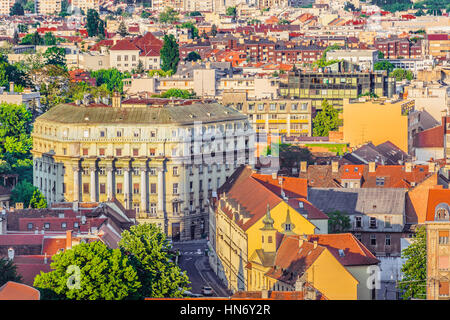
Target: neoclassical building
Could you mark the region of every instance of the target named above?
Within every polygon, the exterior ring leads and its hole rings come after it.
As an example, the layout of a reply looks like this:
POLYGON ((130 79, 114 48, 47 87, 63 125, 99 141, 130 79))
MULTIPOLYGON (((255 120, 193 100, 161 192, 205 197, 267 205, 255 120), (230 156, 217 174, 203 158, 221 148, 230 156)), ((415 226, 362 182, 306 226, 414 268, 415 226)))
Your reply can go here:
POLYGON ((49 203, 65 201, 96 202, 116 198, 128 209, 135 208, 139 222, 153 222, 160 226, 167 234, 175 239, 192 239, 207 235, 208 200, 240 164, 253 164, 254 133, 246 117, 233 109, 217 104, 196 103, 185 105, 168 104, 163 106, 149 103, 128 105, 122 104, 120 98, 115 95, 112 106, 91 103, 87 105, 63 104, 54 107, 36 119, 33 132, 34 185, 44 193, 49 203))

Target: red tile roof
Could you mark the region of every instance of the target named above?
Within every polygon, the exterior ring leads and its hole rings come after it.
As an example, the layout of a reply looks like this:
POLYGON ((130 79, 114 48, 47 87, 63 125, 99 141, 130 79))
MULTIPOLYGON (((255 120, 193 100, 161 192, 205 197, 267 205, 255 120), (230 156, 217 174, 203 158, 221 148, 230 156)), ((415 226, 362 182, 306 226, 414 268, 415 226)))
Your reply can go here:
POLYGON ((0 235, 0 246, 27 245, 42 245, 44 235, 40 234, 34 235, 36 234, 2 234, 4 235, 0 235))
POLYGON ((317 234, 308 236, 308 241, 312 242, 316 240, 318 244, 327 248, 343 266, 368 265, 378 264, 379 260, 354 236, 350 233, 343 233, 341 234, 317 234), (343 257, 339 253, 339 249, 343 250, 343 257))
POLYGON ((124 39, 117 42, 117 43, 110 48, 110 50, 114 51, 119 50, 135 50, 139 51, 139 48, 130 41, 126 39, 124 39))
POLYGON ((9 281, 0 288, 0 300, 40 300, 40 292, 36 289, 24 284, 20 283, 9 281))
POLYGON ((281 187, 279 183, 281 179, 284 193, 288 198, 293 197, 300 197, 307 198, 307 181, 308 180, 294 177, 278 177, 274 180, 271 175, 264 175, 255 173, 251 176, 262 184, 268 189, 277 195, 281 195, 281 187))

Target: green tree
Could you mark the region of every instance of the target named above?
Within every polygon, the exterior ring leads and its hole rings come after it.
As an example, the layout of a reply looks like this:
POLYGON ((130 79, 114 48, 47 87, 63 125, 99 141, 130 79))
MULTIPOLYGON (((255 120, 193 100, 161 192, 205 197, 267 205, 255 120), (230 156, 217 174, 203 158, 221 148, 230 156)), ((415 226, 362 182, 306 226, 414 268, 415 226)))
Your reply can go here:
POLYGON ((187 99, 191 99, 195 98, 195 94, 191 92, 188 90, 174 88, 170 88, 165 92, 159 95, 153 95, 153 97, 170 98, 174 97, 175 98, 187 99))
POLYGON ((350 220, 349 216, 346 213, 336 210, 335 211, 327 213, 328 217, 329 217, 328 224, 328 231, 330 234, 335 233, 344 233, 350 230, 351 226, 350 220))
POLYGON ((217 31, 217 27, 214 23, 211 28, 210 35, 214 37, 217 35, 218 29, 217 31))
POLYGON ((189 16, 194 17, 198 16, 202 16, 202 14, 198 11, 193 11, 189 13, 189 16))
POLYGON ((28 208, 35 191, 38 188, 34 187, 29 181, 23 180, 16 184, 16 185, 11 192, 11 201, 13 204, 18 203, 22 203, 24 204, 24 208, 28 208))
POLYGON ((29 12, 31 13, 35 13, 35 1, 31 0, 29 0, 29 2, 28 0, 24 6, 24 10, 29 12))
POLYGON ((319 112, 317 114, 313 120, 313 136, 328 136, 329 131, 333 131, 338 129, 342 121, 339 118, 339 111, 336 109, 324 99, 322 103, 322 110, 319 112))
POLYGON ((136 68, 136 73, 139 74, 143 74, 145 72, 144 65, 142 62, 142 60, 139 60, 136 68))
POLYGON ((22 5, 18 2, 17 2, 11 7, 10 12, 10 16, 15 16, 15 15, 19 16, 23 16, 24 14, 24 9, 22 5))
POLYGON ((137 271, 139 280, 143 285, 139 290, 139 297, 155 297, 159 298, 166 297, 182 297, 182 293, 186 290, 188 290, 189 280, 185 272, 182 272, 178 266, 173 261, 173 256, 169 254, 170 246, 165 235, 155 224, 141 224, 131 227, 129 231, 122 232, 122 238, 119 243, 119 247, 125 255, 129 257, 131 263, 137 271))
POLYGON ((174 9, 170 7, 166 7, 164 11, 160 13, 159 20, 162 23, 173 24, 173 23, 178 21, 178 14, 174 9))
POLYGON ((227 7, 226 11, 226 15, 229 16, 233 16, 234 18, 237 14, 237 11, 235 6, 231 7, 227 7))
POLYGON ((278 22, 279 25, 289 25, 290 23, 290 21, 286 19, 280 19, 278 22))
POLYGON ((413 240, 409 246, 402 251, 402 258, 406 259, 406 260, 401 269, 403 275, 402 279, 399 283, 399 287, 403 292, 402 296, 405 300, 413 298, 424 299, 426 298, 427 264, 426 233, 426 229, 424 226, 420 226, 416 231, 413 240))
POLYGON ((161 61, 161 69, 164 71, 172 70, 175 75, 179 61, 179 47, 174 36, 171 34, 164 36, 164 42, 162 47, 160 51, 161 61))
POLYGON ((51 266, 54 271, 37 275, 34 281, 34 286, 41 291, 41 295, 43 299, 86 300, 118 300, 136 298, 136 292, 140 289, 142 285, 139 281, 136 270, 132 266, 128 257, 123 255, 119 249, 109 249, 103 242, 98 241, 90 243, 81 243, 66 251, 53 256, 51 266), (67 283, 76 284, 68 278, 75 276, 75 271, 68 267, 75 266, 79 268, 79 289, 67 285, 67 283))
POLYGON ((27 33, 29 28, 27 24, 18 24, 17 28, 20 33, 27 33))
POLYGON ((378 59, 381 59, 379 60, 384 59, 384 53, 382 51, 378 51, 378 59))
POLYGON ((87 12, 87 22, 86 27, 88 34, 89 37, 97 36, 104 37, 105 31, 104 26, 104 22, 101 20, 97 11, 93 9, 89 9, 87 12))
POLYGON ((63 17, 68 16, 71 14, 68 11, 69 4, 68 0, 62 0, 61 5, 61 10, 59 14, 59 16, 63 17))
POLYGON ((201 58, 200 54, 194 51, 190 52, 189 53, 185 59, 185 61, 194 61, 201 60, 201 58))
POLYGON ((327 61, 327 53, 332 50, 338 50, 342 48, 339 45, 335 44, 334 45, 328 46, 324 51, 322 54, 322 57, 314 62, 313 65, 318 66, 316 67, 322 68, 333 64, 339 62, 339 60, 335 60, 335 59, 327 61))
MULTIPOLYGON (((294 145, 286 144, 279 144, 279 154, 281 167, 289 169, 294 168, 298 168, 301 161, 306 161, 311 164, 312 160, 312 154, 308 148, 302 148, 298 146, 294 145)), ((272 154, 272 150, 269 148, 269 154, 272 154)))
POLYGON ((142 11, 141 15, 140 16, 141 18, 146 19, 150 17, 151 15, 152 14, 147 11, 142 11))
POLYGON ((29 206, 32 208, 40 209, 41 208, 47 208, 47 200, 38 188, 36 188, 33 193, 33 194, 29 203, 29 206))
POLYGON ((42 38, 36 30, 34 33, 25 35, 22 39, 21 44, 40 45, 41 45, 44 43, 42 38))
POLYGON ((111 92, 116 91, 123 93, 123 79, 132 77, 128 71, 123 73, 118 70, 114 68, 110 69, 102 69, 95 71, 91 71, 90 75, 96 79, 97 86, 102 86, 100 85, 106 84, 107 89, 111 92))
POLYGON ((186 22, 182 24, 177 26, 177 28, 185 28, 190 30, 191 34, 193 39, 199 38, 199 32, 197 27, 191 22, 186 22))
POLYGON ((393 71, 395 67, 394 66, 391 62, 387 61, 379 61, 374 64, 374 70, 386 70, 388 73, 389 74, 393 71))
POLYGON ((396 81, 400 81, 405 79, 410 80, 412 80, 414 77, 413 73, 410 70, 406 70, 401 68, 396 68, 398 69, 394 69, 390 75, 390 76, 395 77, 396 81))
POLYGON ((18 173, 20 179, 26 179, 31 181, 30 172, 32 176, 32 163, 30 151, 32 147, 31 128, 32 115, 31 114, 24 105, 20 105, 1 103, 0 106, 0 159, 6 161, 14 173, 18 173))
POLYGON ((57 44, 57 40, 55 36, 54 36, 52 32, 46 32, 44 36, 43 41, 46 46, 55 46, 57 44))
POLYGON ((122 20, 120 24, 119 23, 118 32, 120 35, 120 36, 124 37, 128 35, 128 30, 123 20, 122 20))
POLYGON ((17 268, 13 261, 6 258, 0 258, 0 287, 1 287, 9 281, 18 282, 22 282, 22 277, 17 272, 17 268))
POLYGON ((51 47, 47 49, 43 55, 43 56, 46 60, 46 64, 49 65, 56 65, 64 68, 66 67, 65 50, 64 48, 60 47, 51 47))

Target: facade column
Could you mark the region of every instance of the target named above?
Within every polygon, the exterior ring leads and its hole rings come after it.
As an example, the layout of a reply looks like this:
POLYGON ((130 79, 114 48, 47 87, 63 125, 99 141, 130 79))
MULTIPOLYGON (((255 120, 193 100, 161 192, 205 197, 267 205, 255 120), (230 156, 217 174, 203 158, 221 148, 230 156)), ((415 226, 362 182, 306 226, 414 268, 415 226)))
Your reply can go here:
POLYGON ((163 168, 158 168, 158 209, 159 213, 164 213, 164 209, 165 205, 164 203, 165 199, 164 176, 164 168, 162 167, 163 168))
POLYGON ((144 213, 148 212, 147 202, 148 196, 147 189, 147 168, 142 166, 140 174, 141 176, 140 190, 141 196, 141 205, 140 212, 144 212, 144 213))
POLYGON ((187 210, 188 213, 190 210, 189 206, 190 202, 190 185, 189 180, 190 174, 189 169, 189 165, 185 165, 181 168, 184 170, 180 173, 183 175, 184 175, 184 183, 183 181, 184 187, 184 206, 187 210))
POLYGON ((74 166, 73 169, 74 176, 73 181, 73 199, 74 201, 78 201, 81 199, 79 198, 80 192, 80 170, 78 166, 74 166))
POLYGON ((96 193, 97 195, 97 191, 96 174, 96 168, 94 167, 90 167, 90 201, 92 202, 96 202, 97 200, 96 193))
POLYGON ((112 166, 106 168, 107 174, 107 199, 110 200, 114 197, 114 193, 113 176, 113 168, 112 166))
POLYGON ((131 200, 130 183, 130 170, 129 168, 125 168, 123 169, 124 177, 124 196, 125 208, 127 209, 131 209, 131 204, 130 206, 132 199, 131 200))

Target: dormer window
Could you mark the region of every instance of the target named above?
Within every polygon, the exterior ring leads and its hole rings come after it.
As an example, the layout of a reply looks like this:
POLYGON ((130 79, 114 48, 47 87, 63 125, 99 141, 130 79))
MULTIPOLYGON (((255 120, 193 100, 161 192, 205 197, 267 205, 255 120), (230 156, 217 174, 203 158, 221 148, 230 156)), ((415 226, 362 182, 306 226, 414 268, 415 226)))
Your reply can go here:
POLYGON ((450 213, 450 208, 448 204, 446 203, 441 203, 437 205, 435 211, 435 221, 450 221, 450 216, 449 211, 450 213))

